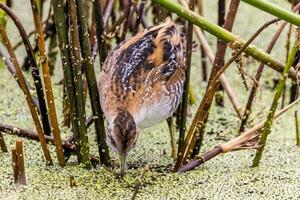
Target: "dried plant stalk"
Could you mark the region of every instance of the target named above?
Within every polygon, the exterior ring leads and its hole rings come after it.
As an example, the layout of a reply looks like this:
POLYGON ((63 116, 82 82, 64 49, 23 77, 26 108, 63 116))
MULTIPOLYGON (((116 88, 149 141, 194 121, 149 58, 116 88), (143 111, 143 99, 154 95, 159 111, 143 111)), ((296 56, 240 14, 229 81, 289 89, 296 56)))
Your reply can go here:
POLYGON ((32 99, 31 94, 26 85, 26 83, 20 67, 15 54, 12 48, 12 46, 5 31, 3 26, 0 23, 0 32, 2 36, 2 39, 11 58, 11 60, 14 65, 16 70, 16 74, 21 86, 22 90, 23 91, 30 111, 36 128, 43 151, 46 161, 47 159, 47 164, 52 164, 52 160, 50 155, 42 128, 41 124, 40 123, 36 108, 35 107, 32 101, 32 99))
POLYGON ((16 185, 18 178, 18 173, 17 162, 17 158, 16 149, 14 146, 12 149, 12 166, 13 170, 14 182, 16 185))
POLYGON ((0 146, 3 152, 8 152, 7 148, 3 135, 1 131, 0 132, 0 146))
POLYGON ((51 128, 54 139, 55 146, 56 148, 56 152, 60 166, 64 166, 65 165, 63 148, 62 149, 60 131, 57 116, 54 97, 53 95, 52 86, 49 69, 48 56, 47 58, 46 51, 44 34, 41 21, 40 16, 37 5, 36 6, 35 0, 31 0, 32 12, 33 10, 33 16, 37 33, 37 38, 42 68, 44 84, 45 88, 46 98, 49 111, 48 113, 50 120, 51 128))
POLYGON ((16 164, 17 168, 17 173, 18 177, 16 183, 18 186, 25 185, 26 185, 26 179, 25 170, 24 159, 23 142, 22 140, 18 139, 16 141, 16 156, 17 160, 16 164))
POLYGON ((40 114, 44 132, 46 135, 50 135, 51 131, 47 112, 48 113, 45 100, 44 98, 44 94, 43 87, 38 68, 35 58, 34 54, 33 49, 28 38, 25 30, 23 26, 18 18, 9 7, 8 7, 4 4, 0 2, 0 9, 1 9, 6 12, 8 16, 12 19, 18 29, 19 32, 22 38, 23 42, 25 46, 25 49, 28 55, 28 60, 30 61, 31 67, 31 71, 34 82, 37 95, 39 103, 40 114))

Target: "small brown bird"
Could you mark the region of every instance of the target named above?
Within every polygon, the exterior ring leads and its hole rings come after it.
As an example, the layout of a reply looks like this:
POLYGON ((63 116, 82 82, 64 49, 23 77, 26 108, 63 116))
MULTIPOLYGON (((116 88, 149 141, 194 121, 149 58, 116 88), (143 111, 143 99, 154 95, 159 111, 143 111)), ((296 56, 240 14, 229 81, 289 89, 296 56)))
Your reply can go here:
POLYGON ((121 163, 121 176, 123 176, 125 167, 125 160, 128 153, 136 144, 140 129, 150 127, 166 119, 172 115, 177 108, 181 100, 185 78, 185 71, 183 51, 182 38, 176 28, 176 25, 168 18, 165 22, 159 25, 150 27, 118 45, 109 54, 103 66, 103 69, 100 75, 99 88, 101 105, 108 124, 107 133, 107 143, 119 156, 121 163))

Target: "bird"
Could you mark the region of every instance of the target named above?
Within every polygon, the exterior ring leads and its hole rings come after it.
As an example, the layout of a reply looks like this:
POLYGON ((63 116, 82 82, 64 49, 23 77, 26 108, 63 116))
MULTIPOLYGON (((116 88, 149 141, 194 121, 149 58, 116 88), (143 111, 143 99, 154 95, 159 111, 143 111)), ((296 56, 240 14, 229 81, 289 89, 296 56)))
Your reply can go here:
POLYGON ((170 117, 175 112, 181 101, 185 80, 185 66, 183 37, 178 30, 175 23, 168 17, 165 21, 158 25, 149 27, 138 33, 134 36, 125 40, 116 46, 108 55, 103 65, 100 74, 98 86, 101 107, 107 123, 106 132, 106 140, 107 144, 119 157, 121 169, 121 178, 125 174, 126 158, 131 149, 136 145, 140 131, 141 130, 155 125, 170 117))

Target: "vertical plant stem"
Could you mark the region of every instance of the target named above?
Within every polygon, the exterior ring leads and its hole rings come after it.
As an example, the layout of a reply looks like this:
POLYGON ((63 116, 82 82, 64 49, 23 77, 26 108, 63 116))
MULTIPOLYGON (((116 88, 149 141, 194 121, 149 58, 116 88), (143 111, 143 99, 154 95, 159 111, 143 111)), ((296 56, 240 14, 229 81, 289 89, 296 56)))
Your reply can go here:
POLYGON ((147 3, 147 0, 141 0, 137 13, 138 15, 136 20, 135 27, 133 31, 133 35, 134 35, 138 32, 139 28, 139 26, 144 15, 144 9, 147 3))
POLYGON ((296 145, 299 146, 300 146, 300 139, 299 124, 298 115, 298 111, 296 110, 294 114, 295 119, 295 123, 296 135, 296 145))
POLYGON ((12 48, 12 46, 5 31, 3 26, 0 23, 0 34, 1 32, 3 42, 7 49, 10 56, 11 60, 15 67, 17 77, 21 86, 22 90, 24 94, 30 111, 37 131, 44 155, 47 162, 47 164, 52 165, 52 161, 49 150, 48 149, 44 134, 40 123, 39 118, 36 107, 34 105, 32 101, 32 97, 31 94, 26 85, 25 79, 23 75, 15 54, 12 48))
MULTIPOLYGON (((223 26, 225 22, 226 8, 225 9, 226 5, 224 4, 226 4, 225 0, 218 0, 218 24, 219 26, 223 26)), ((217 89, 215 97, 215 101, 217 106, 224 107, 224 90, 221 84, 219 84, 217 89)), ((217 38, 217 49, 218 47, 220 42, 222 42, 221 40, 217 38)), ((223 65, 224 63, 224 57, 222 63, 219 64, 223 65)))
POLYGON ((40 55, 40 58, 42 67, 43 77, 45 89, 47 103, 49 111, 48 115, 49 115, 52 133, 54 138, 54 143, 56 148, 56 152, 60 166, 64 166, 65 165, 63 148, 62 148, 60 132, 57 116, 55 104, 55 100, 53 95, 52 86, 49 69, 48 58, 46 54, 46 51, 44 33, 42 28, 42 24, 39 12, 35 0, 31 0, 31 4, 33 13, 33 16, 37 33, 37 38, 40 55))
POLYGON ((12 154, 12 166, 13 170, 14 182, 16 184, 18 180, 18 173, 17 162, 17 158, 16 149, 17 148, 13 147, 11 152, 12 154))
MULTIPOLYGON (((208 97, 205 101, 206 106, 205 110, 202 111, 203 115, 200 116, 199 120, 201 124, 200 126, 199 124, 197 131, 196 131, 199 136, 196 142, 195 146, 193 150, 192 156, 199 154, 202 145, 203 137, 205 129, 205 125, 208 119, 210 106, 211 106, 213 98, 217 89, 219 84, 216 85, 216 86, 212 88, 212 95, 208 96, 208 97)), ((223 41, 219 41, 218 44, 217 50, 214 61, 208 84, 208 88, 210 87, 211 81, 218 72, 222 66, 223 64, 224 59, 227 47, 227 43, 223 41)), ((231 0, 228 13, 226 19, 224 23, 224 28, 229 31, 231 31, 233 26, 236 14, 239 6, 240 0, 231 0)))
POLYGON ((176 129, 174 125, 173 116, 172 116, 168 118, 167 121, 169 128, 171 143, 171 148, 172 150, 171 155, 175 160, 177 156, 176 155, 176 138, 175 133, 176 135, 176 129))
POLYGON ((17 165, 18 176, 17 185, 21 186, 22 185, 26 185, 26 177, 25 173, 24 156, 23 145, 23 141, 19 139, 17 139, 16 142, 16 153, 17 161, 16 165, 17 165))
MULTIPOLYGON (((69 104, 70 111, 71 115, 72 129, 74 136, 78 136, 80 133, 78 120, 77 113, 77 108, 75 99, 76 89, 74 85, 73 76, 73 72, 71 62, 71 58, 69 49, 70 47, 69 43, 68 30, 68 26, 66 22, 67 17, 69 17, 65 15, 64 0, 53 0, 53 7, 56 29, 58 37, 60 51, 64 76, 64 83, 67 93, 69 104)), ((82 161, 81 156, 81 150, 77 141, 75 144, 77 148, 76 149, 77 158, 79 163, 82 161)))
POLYGON ((3 152, 8 152, 7 148, 3 135, 1 131, 0 132, 0 146, 3 152))
MULTIPOLYGON (((237 96, 233 89, 229 83, 225 75, 226 74, 222 74, 219 79, 220 83, 224 89, 236 112, 239 118, 241 119, 243 114, 241 109, 242 107, 237 98, 237 96)), ((215 56, 211 49, 209 44, 202 31, 197 27, 195 27, 194 30, 198 40, 200 42, 204 52, 210 63, 213 64, 215 56)))
POLYGON ((75 89, 76 93, 75 94, 75 99, 77 110, 77 118, 79 127, 79 131, 77 135, 75 135, 75 140, 78 145, 77 147, 80 148, 79 159, 79 163, 83 163, 86 168, 91 168, 91 163, 89 157, 89 147, 87 133, 87 128, 85 124, 85 110, 83 92, 82 67, 81 57, 80 52, 80 45, 78 28, 79 28, 78 24, 76 0, 70 0, 70 28, 71 32, 70 34, 71 56, 71 60, 73 68, 73 73, 75 89))
POLYGON ((108 148, 105 140, 106 136, 105 132, 104 121, 101 110, 99 93, 97 87, 97 83, 94 69, 92 51, 91 53, 91 48, 88 35, 87 25, 85 19, 85 13, 82 4, 82 0, 76 0, 77 2, 78 21, 78 25, 80 28, 79 32, 81 49, 82 54, 84 63, 84 65, 88 87, 91 104, 94 120, 96 135, 101 163, 105 165, 109 165, 110 160, 108 148))
MULTIPOLYGON (((201 53, 201 58, 202 74, 202 81, 206 82, 208 78, 208 72, 206 59, 206 55, 205 53, 202 45, 200 45, 201 53)), ((198 12, 200 16, 203 16, 203 0, 197 0, 198 8, 198 12)))
POLYGON ((106 36, 104 32, 105 30, 102 13, 101 4, 100 0, 95 0, 93 4, 94 4, 94 11, 96 27, 96 32, 98 45, 98 49, 100 62, 100 68, 102 68, 102 66, 107 56, 107 51, 106 36))
POLYGON ((40 113, 43 126, 44 133, 47 135, 50 135, 51 131, 48 117, 48 113, 44 96, 44 94, 42 82, 40 76, 38 67, 35 58, 34 52, 26 33, 26 32, 20 21, 10 8, 8 7, 4 4, 0 2, 0 8, 6 12, 8 16, 12 19, 18 29, 19 32, 22 38, 28 57, 31 67, 31 71, 35 86, 38 98, 39 104, 40 113))
POLYGON ((64 82, 63 84, 63 103, 62 101, 63 107, 63 125, 67 127, 70 127, 71 123, 71 117, 70 102, 68 101, 67 90, 64 82))
POLYGON ((274 115, 277 108, 278 102, 282 94, 286 81, 288 72, 292 65, 293 64, 297 49, 298 49, 299 45, 298 41, 296 40, 294 45, 291 50, 289 54, 288 60, 285 67, 281 77, 280 81, 277 86, 275 95, 272 102, 267 119, 266 123, 265 121, 263 132, 260 139, 259 144, 260 148, 257 150, 253 163, 252 167, 258 167, 264 150, 267 139, 268 136, 271 131, 272 124, 274 119, 274 115))
MULTIPOLYGON (((182 97, 182 103, 180 118, 179 138, 178 145, 178 153, 182 152, 183 151, 184 143, 186 128, 186 122, 188 106, 189 91, 190 77, 191 62, 192 56, 192 52, 193 32, 193 24, 189 22, 188 25, 187 31, 186 50, 186 61, 185 66, 186 64, 185 76, 185 80, 184 89, 182 97)), ((193 11, 194 9, 195 4, 195 0, 190 0, 189 5, 189 9, 193 11)))

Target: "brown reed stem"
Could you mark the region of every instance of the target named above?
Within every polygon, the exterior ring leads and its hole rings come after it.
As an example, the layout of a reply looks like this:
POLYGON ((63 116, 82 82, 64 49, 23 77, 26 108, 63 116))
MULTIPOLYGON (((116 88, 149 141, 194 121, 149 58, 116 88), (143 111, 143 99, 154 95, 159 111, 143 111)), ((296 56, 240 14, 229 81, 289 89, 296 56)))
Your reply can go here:
POLYGON ((44 132, 46 135, 50 135, 51 131, 48 117, 48 113, 44 95, 43 87, 35 57, 32 47, 28 38, 25 30, 19 19, 14 13, 11 9, 4 4, 0 2, 0 9, 7 13, 8 16, 12 19, 18 30, 25 46, 25 49, 28 55, 28 57, 31 67, 31 71, 35 86, 39 103, 40 114, 44 132))
POLYGON ((24 159, 23 142, 22 140, 18 139, 16 141, 16 156, 17 160, 16 161, 17 173, 18 177, 15 183, 18 185, 16 186, 26 185, 26 179, 25 170, 24 159))
POLYGON ((295 119, 295 123, 296 137, 296 145, 299 146, 300 146, 300 137, 299 124, 298 115, 298 111, 296 110, 294 114, 295 119))
POLYGON ((8 151, 3 135, 1 131, 0 132, 0 146, 2 151, 4 152, 8 152, 8 151))
POLYGON ((147 3, 147 0, 141 0, 139 7, 137 10, 137 17, 135 25, 135 27, 132 34, 134 35, 138 32, 139 28, 139 26, 141 23, 141 21, 144 15, 144 10, 147 3))
POLYGON ((18 177, 18 173, 17 160, 17 156, 16 149, 14 146, 12 149, 12 163, 13 173, 14 179, 14 183, 17 184, 18 177))
MULTIPOLYGON (((211 85, 212 80, 223 65, 225 54, 227 49, 227 45, 225 41, 220 41, 218 42, 217 51, 215 57, 215 58, 210 76, 208 83, 208 87, 211 87, 210 83, 211 85)), ((231 31, 234 23, 236 14, 239 6, 240 0, 231 0, 228 13, 224 22, 224 28, 229 31, 231 31)), ((209 113, 210 112, 206 112, 203 116, 203 120, 202 120, 204 123, 202 127, 200 128, 199 132, 200 136, 196 143, 195 147, 193 148, 193 152, 192 156, 197 155, 200 151, 202 144, 205 126, 206 123, 208 119, 209 113)), ((206 100, 207 108, 209 109, 212 103, 213 98, 215 95, 215 93, 218 88, 219 84, 216 84, 212 89, 212 93, 206 100)))
POLYGON ((40 58, 42 67, 43 77, 45 89, 47 103, 49 111, 48 115, 49 115, 52 133, 54 138, 54 143, 56 148, 56 152, 58 160, 60 166, 64 166, 65 165, 64 154, 63 149, 61 143, 61 139, 59 126, 57 116, 55 104, 55 100, 53 95, 52 86, 50 75, 49 68, 48 58, 46 54, 46 48, 44 34, 41 21, 41 15, 38 10, 35 0, 31 0, 31 4, 33 13, 33 16, 37 33, 37 38, 40 55, 40 58))
MULTIPOLYGON (((219 79, 220 83, 228 96, 239 118, 242 118, 242 111, 241 109, 242 107, 237 98, 237 96, 233 89, 230 85, 225 75, 226 74, 222 74, 219 79)), ((194 29, 195 34, 197 38, 201 44, 201 49, 202 49, 205 56, 207 56, 212 65, 215 57, 215 56, 212 51, 209 44, 200 28, 195 26, 194 29)), ((180 1, 180 3, 186 7, 187 7, 187 5, 185 1, 180 1)))
POLYGON ((0 23, 0 34, 1 32, 3 42, 10 56, 11 60, 15 67, 17 77, 20 83, 22 90, 24 94, 30 111, 36 128, 36 130, 39 136, 39 138, 47 164, 48 164, 52 165, 52 161, 49 150, 48 149, 44 134, 39 119, 38 115, 37 110, 32 101, 32 97, 31 94, 26 85, 25 79, 23 75, 15 54, 12 48, 12 46, 6 33, 3 26, 0 23))
POLYGON ((97 39, 99 56, 100 64, 100 70, 107 56, 107 51, 106 36, 104 32, 105 30, 102 13, 101 4, 100 0, 95 0, 93 4, 94 9, 93 13, 94 13, 96 29, 96 33, 97 39))
POLYGON ((106 136, 104 124, 104 120, 102 114, 100 103, 99 99, 100 99, 98 90, 96 77, 94 69, 94 63, 89 39, 88 35, 87 24, 85 18, 85 14, 82 3, 82 0, 77 0, 78 25, 80 27, 79 32, 80 41, 81 49, 82 54, 84 63, 84 68, 86 75, 91 105, 93 114, 96 133, 96 137, 97 141, 99 154, 100 158, 102 164, 108 166, 110 162, 109 150, 106 144, 106 136))
MULTIPOLYGON (((218 0, 218 24, 219 26, 223 26, 225 22, 226 10, 226 4, 225 0, 218 0)), ((217 106, 224 107, 224 90, 222 86, 222 85, 219 84, 217 88, 217 90, 215 96, 215 101, 217 106)), ((217 49, 218 47, 220 42, 222 42, 219 38, 215 38, 217 39, 217 49)), ((224 63, 224 57, 221 64, 220 62, 220 65, 223 65, 224 63)))
MULTIPOLYGON (((202 81, 206 82, 208 78, 208 71, 206 59, 206 55, 205 53, 202 45, 200 45, 201 54, 201 58, 202 74, 202 81)), ((200 16, 203 16, 203 0, 197 0, 198 12, 200 16)))

